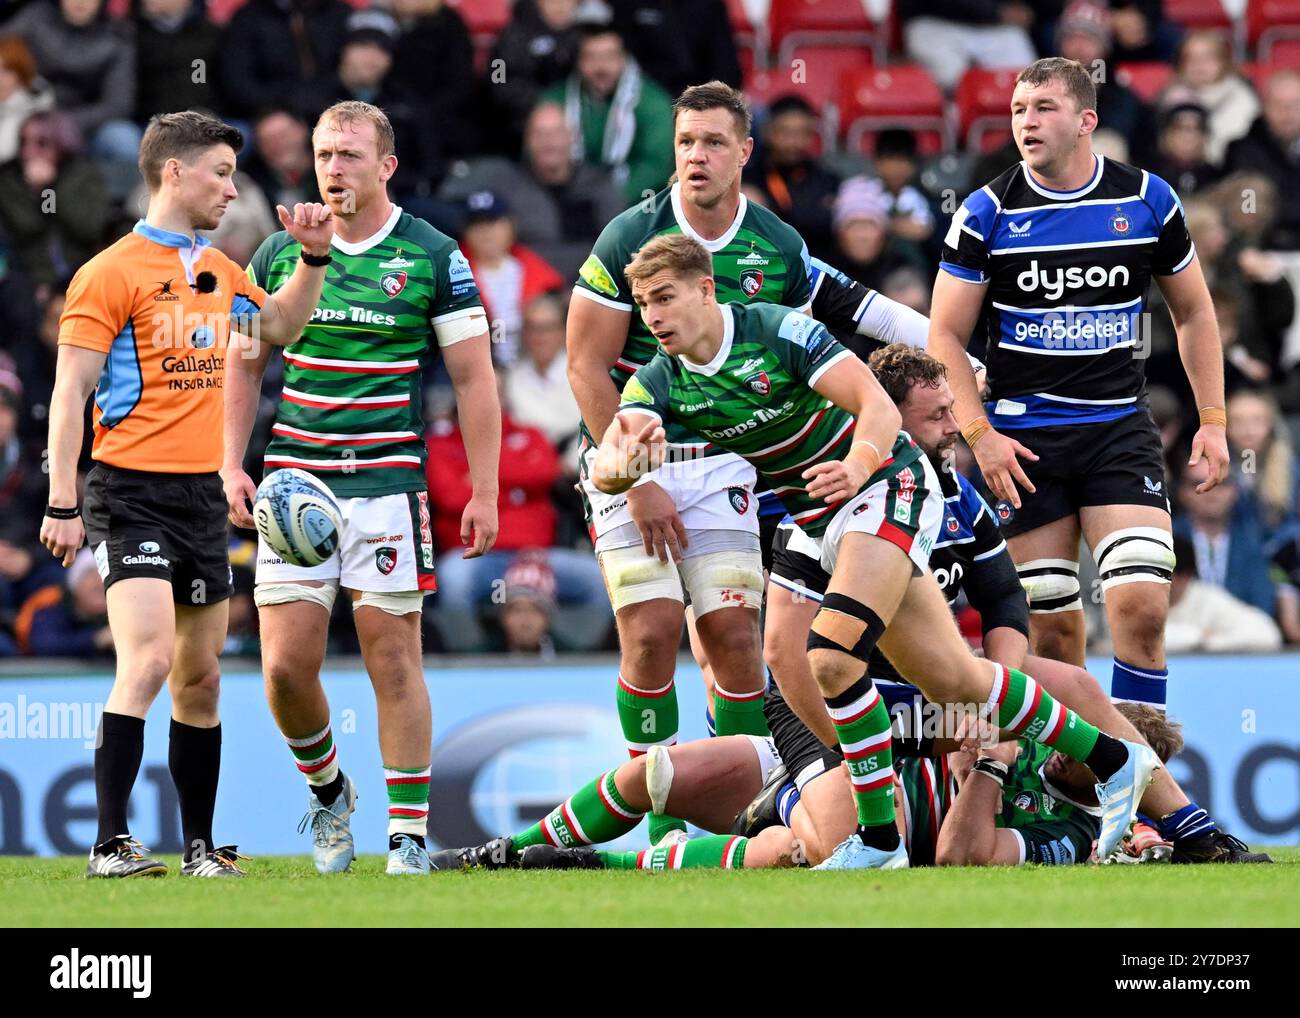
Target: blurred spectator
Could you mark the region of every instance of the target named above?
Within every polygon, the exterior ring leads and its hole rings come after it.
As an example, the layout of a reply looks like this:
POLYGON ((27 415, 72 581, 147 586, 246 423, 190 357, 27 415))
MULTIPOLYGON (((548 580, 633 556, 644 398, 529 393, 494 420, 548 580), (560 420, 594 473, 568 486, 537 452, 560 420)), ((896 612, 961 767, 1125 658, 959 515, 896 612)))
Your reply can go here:
MULTIPOLYGON (((8 322, 3 339, 12 352, 15 363, 15 372, 23 381, 23 401, 26 405, 26 415, 19 425, 20 435, 29 445, 38 444, 43 448, 48 435, 48 411, 55 375, 59 322, 64 305, 64 287, 61 280, 43 303, 28 301, 5 305, 31 314, 31 324, 24 323, 15 331, 13 318, 8 322)), ((0 302, 4 300, 15 267, 11 264, 4 268, 4 280, 0 284, 0 302)), ((30 294, 30 287, 23 276, 18 284, 22 293, 30 294)))
POLYGON ((1227 436, 1233 468, 1244 497, 1252 498, 1265 526, 1271 530, 1277 528, 1295 507, 1300 474, 1292 447, 1290 433, 1281 417, 1276 401, 1266 391, 1242 389, 1227 400, 1228 423, 1227 436))
POLYGON ((88 657, 109 655, 113 649, 113 639, 108 625, 105 590, 91 550, 83 547, 67 572, 64 585, 44 587, 32 594, 22 606, 15 627, 18 644, 23 653, 39 656, 65 656, 88 657))
POLYGON ((1184 200, 1220 177, 1221 171, 1207 160, 1208 130, 1208 112, 1197 102, 1184 102, 1164 108, 1160 113, 1156 152, 1143 161, 1144 168, 1167 181, 1184 200))
POLYGON ((608 24, 590 23, 582 25, 575 71, 564 81, 543 92, 542 101, 561 104, 573 135, 575 158, 608 169, 629 204, 663 188, 673 169, 673 118, 670 97, 651 80, 646 79, 635 59, 627 54, 622 37, 608 24))
POLYGON ((1208 467, 1204 458, 1195 466, 1186 466, 1187 455, 1177 455, 1174 462, 1181 468, 1174 517, 1174 533, 1190 540, 1195 550, 1197 576, 1208 584, 1225 589, 1235 597, 1267 613, 1273 610, 1274 592, 1265 564, 1264 548, 1265 536, 1261 522, 1251 502, 1240 497, 1239 479, 1232 475, 1210 491, 1198 494, 1194 489, 1208 477, 1208 467))
POLYGON ((54 105, 54 93, 43 80, 38 77, 34 58, 29 48, 22 38, 16 35, 0 37, 0 163, 7 162, 18 155, 20 128, 31 114, 52 109, 54 105))
POLYGON ((1170 654, 1217 652, 1251 653, 1278 650, 1282 643, 1282 633, 1268 612, 1244 602, 1222 588, 1198 579, 1195 547, 1185 538, 1176 536, 1174 549, 1177 561, 1170 588, 1170 607, 1165 633, 1166 652, 1170 654))
POLYGON ((337 68, 352 8, 340 0, 248 0, 227 23, 222 43, 221 81, 226 100, 225 115, 250 118, 268 107, 291 108, 311 122, 331 101, 331 81, 337 68))
POLYGON ((935 220, 929 200, 916 184, 919 173, 919 160, 915 135, 909 130, 896 128, 882 131, 877 135, 873 163, 873 167, 889 203, 890 231, 899 239, 923 246, 934 234, 935 220))
POLYGON ((1107 67, 1113 44, 1111 16, 1104 4, 1086 0, 1079 0, 1066 6, 1057 28, 1057 51, 1061 56, 1077 61, 1092 74, 1097 84, 1097 108, 1099 127, 1119 133, 1133 149, 1140 151, 1149 145, 1149 112, 1144 102, 1112 73, 1114 61, 1107 67))
POLYGON ((498 635, 488 649, 496 652, 537 655, 544 660, 554 658, 557 649, 551 626, 555 605, 556 579, 544 553, 522 552, 506 569, 503 579, 503 590, 497 614, 498 635))
POLYGON ((606 0, 613 11, 613 22, 641 67, 672 97, 676 97, 690 85, 712 80, 720 80, 736 88, 742 87, 742 74, 731 24, 724 0, 606 0))
POLYGON ((98 167, 82 155, 82 139, 72 119, 62 111, 33 114, 21 128, 19 156, 0 167, 0 223, 42 299, 56 280, 69 276, 100 249, 111 214, 108 194, 98 167))
POLYGON ((818 116, 812 106, 800 96, 786 95, 771 103, 762 130, 762 145, 741 172, 747 196, 773 211, 801 234, 813 255, 828 259, 834 251, 832 211, 840 180, 838 175, 823 165, 815 156, 818 133, 818 116))
POLYGON ((1173 449, 1177 447, 1186 421, 1181 403, 1177 396, 1167 387, 1159 384, 1149 384, 1147 391, 1150 412, 1159 436, 1164 460, 1169 462, 1173 449))
POLYGON ((1262 114, 1251 126, 1248 133, 1229 147, 1226 159, 1227 170, 1248 170, 1264 174, 1275 184, 1280 194, 1292 196, 1281 207, 1267 241, 1270 247, 1287 250, 1300 250, 1300 202, 1294 201, 1296 185, 1300 178, 1300 73, 1292 69, 1276 71, 1269 79, 1264 89, 1262 114))
POLYGON ((879 181, 861 176, 850 178, 841 185, 834 207, 833 221, 837 247, 832 262, 839 270, 871 289, 882 289, 886 278, 897 269, 910 265, 924 270, 924 261, 916 249, 890 234, 890 200, 879 181))
POLYGON ((231 563, 232 594, 228 601, 228 620, 226 636, 221 653, 225 655, 256 657, 260 652, 260 642, 257 610, 254 601, 255 574, 253 569, 246 565, 236 565, 231 563))
POLYGON ((242 167, 257 184, 272 206, 280 204, 291 210, 295 203, 321 200, 315 176, 309 124, 299 115, 289 109, 270 109, 258 117, 253 126, 252 137, 252 152, 242 161, 242 167))
POLYGON ((1269 362, 1258 358, 1247 347, 1241 336, 1240 323, 1241 310, 1236 293, 1230 290, 1210 291, 1224 354, 1224 377, 1225 393, 1230 396, 1237 391, 1267 383, 1273 374, 1273 367, 1269 362))
POLYGON ((43 511, 48 480, 43 471, 43 457, 29 449, 23 439, 21 425, 24 412, 23 384, 13 370, 11 358, 5 353, 0 360, 0 519, 0 533, 23 533, 25 543, 35 542, 43 511), (9 525, 19 529, 10 532, 9 525))
POLYGON ((0 32, 22 36, 34 55, 39 73, 52 86, 58 108, 70 116, 89 143, 93 157, 134 165, 143 131, 131 121, 136 105, 135 47, 126 25, 109 18, 102 10, 101 0, 39 0, 22 9, 0 32))
POLYGON ((398 164, 390 185, 391 193, 400 197, 412 193, 427 193, 431 178, 436 181, 442 174, 439 141, 432 132, 431 97, 407 89, 393 73, 395 52, 400 31, 397 21, 382 9, 356 11, 349 19, 334 81, 330 85, 330 102, 356 100, 377 105, 385 111, 393 127, 398 164))
POLYGON ((543 90, 567 78, 576 64, 579 36, 576 20, 580 0, 516 0, 510 21, 497 39, 491 55, 490 69, 501 68, 506 73, 498 76, 489 71, 489 98, 492 106, 504 116, 506 122, 499 125, 509 136, 505 151, 513 153, 517 150, 530 112, 537 103, 543 90))
POLYGON ((896 301, 928 317, 932 292, 932 282, 915 266, 907 265, 894 270, 885 277, 879 292, 884 296, 896 301))
POLYGON ((135 18, 138 88, 136 102, 136 121, 145 122, 155 114, 195 109, 220 110, 221 102, 217 92, 221 54, 221 31, 209 20, 202 0, 140 0, 135 18))
POLYGON ((1266 550, 1276 587, 1276 617, 1287 643, 1291 644, 1300 643, 1300 522, 1294 522, 1275 537, 1266 550))
POLYGON ((1230 38, 1215 32, 1197 31, 1188 34, 1179 46, 1174 77, 1160 97, 1159 106, 1164 107, 1179 105, 1190 101, 1197 102, 1207 110, 1209 134, 1206 147, 1206 157, 1210 163, 1222 164, 1229 143, 1242 136, 1259 112, 1260 105, 1253 88, 1237 71, 1233 63, 1230 38))
POLYGON ((570 130, 560 106, 544 102, 533 109, 526 126, 523 163, 517 164, 501 157, 488 157, 455 164, 438 194, 445 201, 462 204, 469 194, 483 189, 510 196, 518 242, 534 248, 567 279, 573 279, 603 227, 625 207, 621 191, 613 185, 607 172, 575 160, 570 130))
POLYGON ((491 323, 494 359, 505 365, 513 363, 518 354, 524 310, 537 295, 563 289, 565 282, 558 272, 536 253, 516 241, 514 225, 504 199, 490 191, 478 191, 468 196, 462 240, 463 251, 471 267, 491 323))
POLYGON ((1114 37, 1113 59, 1115 63, 1144 62, 1152 61, 1171 62, 1181 35, 1181 29, 1163 18, 1163 0, 1110 0, 1111 24, 1114 37))
POLYGON ((509 414, 520 425, 534 427, 543 432, 552 445, 562 452, 578 433, 580 413, 567 377, 567 365, 564 303, 557 294, 544 294, 535 298, 526 305, 523 318, 521 356, 505 373, 504 397, 509 414))
POLYGON ((1029 35, 1036 17, 1030 3, 995 0, 899 0, 894 15, 902 25, 906 50, 910 58, 926 67, 945 92, 952 92, 969 66, 1022 68, 1038 57, 1029 35))
POLYGON ((477 132, 474 121, 473 106, 476 79, 473 63, 473 47, 463 17, 443 0, 391 0, 390 9, 400 24, 392 71, 392 81, 418 104, 417 112, 424 128, 436 143, 441 159, 447 160, 476 151, 477 132))

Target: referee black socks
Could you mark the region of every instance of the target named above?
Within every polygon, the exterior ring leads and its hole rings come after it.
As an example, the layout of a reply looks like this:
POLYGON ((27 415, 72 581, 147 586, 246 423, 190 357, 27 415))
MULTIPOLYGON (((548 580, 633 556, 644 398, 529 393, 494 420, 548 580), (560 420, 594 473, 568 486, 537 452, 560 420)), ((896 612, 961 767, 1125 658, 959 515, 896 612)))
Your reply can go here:
POLYGON ((97 846, 129 831, 127 814, 130 794, 142 760, 144 719, 105 711, 101 716, 94 758, 94 767, 98 821, 97 846))
POLYGON ((170 731, 169 767, 178 795, 184 844, 184 862, 206 855, 213 847, 212 828, 219 774, 221 751, 221 725, 205 728, 191 726, 172 719, 170 731))

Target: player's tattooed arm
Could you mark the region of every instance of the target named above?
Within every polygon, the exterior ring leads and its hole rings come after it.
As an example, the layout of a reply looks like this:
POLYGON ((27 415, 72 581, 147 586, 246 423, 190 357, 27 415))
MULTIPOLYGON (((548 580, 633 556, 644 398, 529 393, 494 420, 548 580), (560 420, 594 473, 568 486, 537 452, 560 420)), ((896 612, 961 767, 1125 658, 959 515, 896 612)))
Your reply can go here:
POLYGON ((1229 458, 1224 421, 1226 421, 1223 358, 1223 349, 1212 300, 1198 259, 1194 255, 1189 265, 1174 275, 1156 277, 1175 327, 1180 356, 1191 386, 1202 423, 1194 437, 1189 465, 1196 465, 1203 457, 1209 465, 1209 476, 1195 489, 1199 494, 1211 490, 1228 476, 1229 458))
POLYGON ((626 411, 615 416, 605 431, 593 465, 592 481, 599 490, 608 494, 619 494, 630 489, 641 476, 661 465, 666 449, 665 431, 658 417, 642 412, 626 411))
MULTIPOLYGON (((327 270, 327 266, 311 266, 300 260, 289 280, 267 300, 258 317, 258 337, 276 345, 286 346, 298 339, 319 302, 327 270)), ((282 227, 302 246, 304 254, 317 257, 330 255, 334 224, 329 207, 318 203, 295 204, 292 214, 281 205, 276 208, 282 227)))
POLYGON ((843 460, 834 460, 816 464, 803 472, 809 496, 832 503, 854 496, 889 455, 901 426, 901 414, 865 363, 854 357, 846 356, 820 374, 813 386, 816 391, 857 418, 852 449, 843 460))

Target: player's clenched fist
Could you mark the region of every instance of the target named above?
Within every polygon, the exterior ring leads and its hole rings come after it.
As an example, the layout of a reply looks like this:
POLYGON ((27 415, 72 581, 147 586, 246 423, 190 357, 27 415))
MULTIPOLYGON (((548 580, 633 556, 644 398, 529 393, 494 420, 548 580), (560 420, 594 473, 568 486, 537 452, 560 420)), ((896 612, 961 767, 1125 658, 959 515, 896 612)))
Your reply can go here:
POLYGON ((70 519, 54 519, 48 516, 43 518, 40 534, 41 543, 66 567, 70 567, 85 538, 83 523, 81 517, 70 519))
POLYGON ((296 203, 291 214, 283 205, 277 205, 276 210, 281 224, 288 233, 301 244, 307 253, 316 256, 322 256, 329 253, 330 243, 334 230, 332 213, 326 205, 319 203, 296 203))

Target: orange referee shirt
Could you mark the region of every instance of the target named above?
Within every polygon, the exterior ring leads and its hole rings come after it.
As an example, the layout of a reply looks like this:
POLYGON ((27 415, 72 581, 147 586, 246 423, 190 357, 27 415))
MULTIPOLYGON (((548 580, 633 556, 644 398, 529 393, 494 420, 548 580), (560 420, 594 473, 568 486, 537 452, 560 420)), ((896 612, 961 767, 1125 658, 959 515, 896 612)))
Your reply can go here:
POLYGON ((204 238, 194 239, 138 222, 131 233, 94 257, 78 271, 68 287, 58 342, 108 354, 95 394, 93 459, 122 468, 163 473, 205 473, 220 470, 223 449, 224 385, 231 320, 249 322, 264 304, 268 294, 248 279, 241 268, 204 238), (209 292, 200 292, 197 282, 212 286, 209 292))

